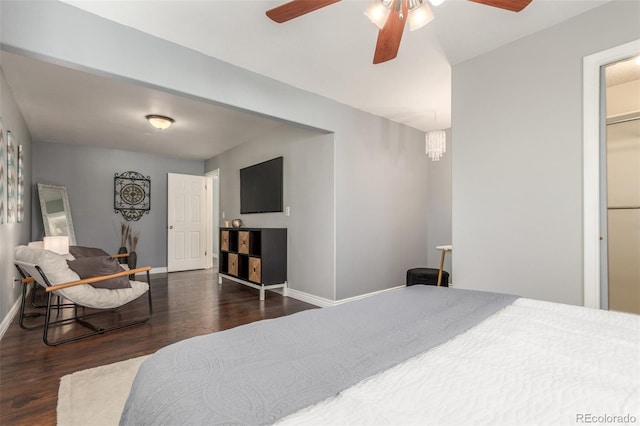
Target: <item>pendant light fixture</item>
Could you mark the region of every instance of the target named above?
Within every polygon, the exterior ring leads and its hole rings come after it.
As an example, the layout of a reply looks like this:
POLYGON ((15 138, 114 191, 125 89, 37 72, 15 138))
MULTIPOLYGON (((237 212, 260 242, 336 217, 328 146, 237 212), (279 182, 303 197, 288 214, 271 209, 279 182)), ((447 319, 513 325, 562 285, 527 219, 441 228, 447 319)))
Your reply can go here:
POLYGON ((438 161, 446 151, 446 134, 444 130, 437 130, 435 131, 431 131, 426 133, 426 153, 432 161, 438 161))

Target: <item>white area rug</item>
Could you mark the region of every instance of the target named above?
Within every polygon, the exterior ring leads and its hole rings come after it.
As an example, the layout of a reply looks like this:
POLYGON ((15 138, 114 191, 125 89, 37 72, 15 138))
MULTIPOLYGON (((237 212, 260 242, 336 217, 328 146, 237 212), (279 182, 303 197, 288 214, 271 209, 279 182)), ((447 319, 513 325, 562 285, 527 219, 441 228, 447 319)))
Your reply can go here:
POLYGON ((118 425, 121 414, 137 371, 142 363, 148 356, 144 356, 90 369, 79 371, 61 378, 58 395, 57 414, 57 426, 99 426, 118 425))

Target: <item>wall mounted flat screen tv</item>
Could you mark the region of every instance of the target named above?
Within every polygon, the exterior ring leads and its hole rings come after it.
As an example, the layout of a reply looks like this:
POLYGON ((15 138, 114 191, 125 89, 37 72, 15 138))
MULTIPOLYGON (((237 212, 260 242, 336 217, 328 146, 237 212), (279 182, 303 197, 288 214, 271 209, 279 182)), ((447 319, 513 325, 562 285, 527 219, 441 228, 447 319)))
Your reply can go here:
POLYGON ((240 192, 241 214, 277 212, 283 212, 283 157, 279 157, 241 169, 240 170, 240 192))

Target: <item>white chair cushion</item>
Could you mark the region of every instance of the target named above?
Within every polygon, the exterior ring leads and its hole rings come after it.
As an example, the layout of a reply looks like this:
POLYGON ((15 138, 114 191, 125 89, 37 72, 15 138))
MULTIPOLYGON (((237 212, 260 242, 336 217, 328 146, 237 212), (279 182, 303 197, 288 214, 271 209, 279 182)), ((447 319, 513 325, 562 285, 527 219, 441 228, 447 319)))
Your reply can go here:
MULTIPOLYGON (((95 288, 89 284, 85 284, 58 290, 55 293, 81 306, 100 309, 107 309, 119 307, 137 298, 146 292, 149 288, 147 282, 130 281, 131 288, 121 289, 107 289, 95 288)), ((79 276, 69 268, 66 261, 75 259, 70 255, 61 255, 47 250, 22 246, 17 246, 15 252, 16 260, 37 265, 41 268, 49 281, 53 285, 80 280, 79 276)), ((45 286, 45 282, 40 284, 45 286)))

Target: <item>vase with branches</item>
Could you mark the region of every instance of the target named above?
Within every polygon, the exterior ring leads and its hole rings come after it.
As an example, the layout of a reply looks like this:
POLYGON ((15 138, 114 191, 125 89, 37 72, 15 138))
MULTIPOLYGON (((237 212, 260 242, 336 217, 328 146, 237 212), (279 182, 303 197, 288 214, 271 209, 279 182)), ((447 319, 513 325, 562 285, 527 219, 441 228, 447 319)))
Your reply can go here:
MULTIPOLYGON (((137 255, 136 248, 138 243, 139 237, 140 232, 135 232, 129 227, 129 232, 127 236, 129 247, 128 265, 130 269, 135 269, 137 264, 137 255)), ((133 276, 130 276, 130 279, 133 279, 133 276)))
MULTIPOLYGON (((129 223, 121 222, 120 232, 121 240, 121 245, 118 251, 119 254, 123 254, 128 253, 127 247, 126 246, 130 235, 131 229, 129 223)), ((118 259, 120 263, 128 263, 126 258, 122 257, 118 259)))

